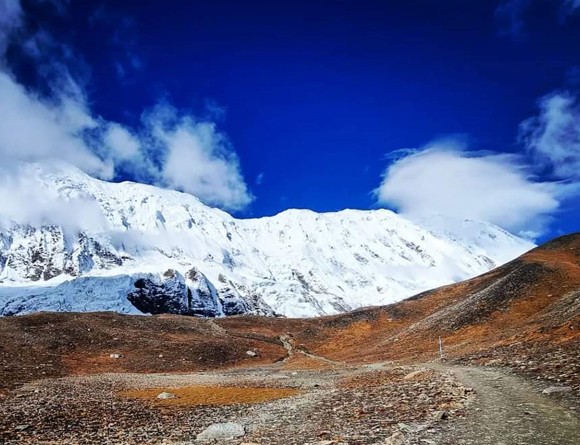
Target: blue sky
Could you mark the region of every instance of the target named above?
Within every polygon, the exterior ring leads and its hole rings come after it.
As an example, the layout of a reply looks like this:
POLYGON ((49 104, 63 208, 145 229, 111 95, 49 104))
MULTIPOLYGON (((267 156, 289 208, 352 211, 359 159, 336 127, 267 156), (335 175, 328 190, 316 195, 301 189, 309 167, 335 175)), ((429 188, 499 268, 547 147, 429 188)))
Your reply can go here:
POLYGON ((580 0, 320 1, 217 1, 77 2, 0 0, 0 50, 2 54, 0 97, 6 97, 6 137, 0 123, 0 152, 4 158, 36 159, 60 157, 105 180, 129 179, 186 191, 242 217, 270 215, 288 208, 307 208, 319 211, 389 207, 415 218, 438 212, 449 217, 486 219, 514 232, 541 240, 580 229, 580 109, 577 102, 580 85, 580 0), (41 147, 49 137, 30 140, 29 115, 59 144, 41 147))

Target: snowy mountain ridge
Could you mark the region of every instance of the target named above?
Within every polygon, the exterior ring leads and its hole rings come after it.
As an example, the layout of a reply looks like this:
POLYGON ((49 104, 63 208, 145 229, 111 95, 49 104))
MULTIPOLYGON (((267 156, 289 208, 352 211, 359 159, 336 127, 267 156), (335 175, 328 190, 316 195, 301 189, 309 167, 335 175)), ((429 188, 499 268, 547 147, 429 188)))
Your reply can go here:
POLYGON ((191 195, 137 183, 111 183, 94 179, 68 164, 21 164, 0 190, 0 315, 11 315, 43 310, 114 310, 126 313, 173 312, 194 315, 220 316, 244 313, 275 314, 301 317, 338 313, 364 306, 391 303, 427 289, 465 279, 487 271, 520 255, 535 245, 488 223, 463 221, 452 226, 450 222, 435 218, 429 228, 422 227, 388 210, 347 210, 331 213, 318 213, 307 210, 288 210, 274 216, 252 219, 237 219, 222 211, 205 205, 191 195))

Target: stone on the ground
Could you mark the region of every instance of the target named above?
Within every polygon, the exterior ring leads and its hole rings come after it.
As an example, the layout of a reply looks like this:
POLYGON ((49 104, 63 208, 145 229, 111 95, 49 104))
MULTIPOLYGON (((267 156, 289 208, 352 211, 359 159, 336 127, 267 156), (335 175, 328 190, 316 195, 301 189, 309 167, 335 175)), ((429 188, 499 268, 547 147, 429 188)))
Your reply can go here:
POLYGON ((405 443, 405 441, 404 434, 400 432, 396 432, 385 440, 385 445, 401 445, 405 443))
POLYGON ((118 353, 111 353, 110 356, 111 359, 119 359, 123 357, 123 355, 118 353))
POLYGON ((424 425, 412 424, 398 423, 398 426, 401 431, 405 433, 411 434, 419 432, 425 429, 427 427, 424 425))
POLYGON ((444 420, 448 419, 448 413, 445 411, 444 411, 440 410, 442 411, 437 411, 433 412, 433 418, 436 420, 444 420))
POLYGON ((415 378, 425 373, 425 370, 417 370, 408 374, 403 377, 403 380, 410 380, 415 378))
POLYGON ((217 423, 213 424, 206 428, 206 429, 196 436, 196 440, 201 441, 221 440, 230 439, 241 437, 245 435, 245 430, 242 424, 231 422, 227 422, 225 423, 217 423))
POLYGON ((158 395, 157 394, 157 399, 163 399, 161 400, 170 399, 174 399, 178 397, 174 394, 169 392, 163 392, 158 395))
POLYGON ((552 386, 547 388, 542 391, 542 394, 550 395, 556 393, 564 393, 569 392, 573 389, 572 388, 567 386, 552 386))
POLYGON ((249 356, 252 357, 256 357, 257 355, 257 353, 255 351, 249 350, 245 353, 249 356))

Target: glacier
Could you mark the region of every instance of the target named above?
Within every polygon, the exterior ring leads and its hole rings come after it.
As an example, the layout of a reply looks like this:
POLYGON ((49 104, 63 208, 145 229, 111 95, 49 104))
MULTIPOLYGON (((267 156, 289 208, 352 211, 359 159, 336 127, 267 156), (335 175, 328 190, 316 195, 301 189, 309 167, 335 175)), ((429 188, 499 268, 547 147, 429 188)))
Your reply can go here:
POLYGON ((438 216, 416 223, 387 209, 365 210, 345 210, 327 213, 290 209, 270 217, 238 219, 219 209, 208 207, 192 195, 143 184, 128 182, 115 183, 98 180, 69 165, 55 162, 17 164, 14 176, 20 179, 11 196, 0 197, 0 315, 16 315, 45 310, 58 311, 113 311, 132 314, 170 312, 206 316, 220 316, 247 313, 301 317, 335 314, 366 306, 393 303, 425 290, 466 279, 488 271, 533 248, 534 244, 489 223, 469 220, 453 221, 438 216))

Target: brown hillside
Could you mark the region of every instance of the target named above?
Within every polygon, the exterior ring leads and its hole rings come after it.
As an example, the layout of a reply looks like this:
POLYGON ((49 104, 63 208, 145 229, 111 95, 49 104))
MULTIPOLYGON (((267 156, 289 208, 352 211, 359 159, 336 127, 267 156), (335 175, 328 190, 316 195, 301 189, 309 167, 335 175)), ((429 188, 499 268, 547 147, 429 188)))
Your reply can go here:
POLYGON ((127 316, 111 313, 45 313, 0 319, 0 363, 2 376, 0 388, 43 377, 110 372, 186 372, 226 367, 259 366, 283 361, 288 351, 280 337, 287 335, 295 349, 329 359, 323 362, 302 354, 283 366, 330 366, 333 360, 353 363, 393 360, 410 362, 430 360, 438 356, 438 337, 442 337, 446 358, 481 361, 493 360, 510 364, 525 360, 543 369, 538 357, 544 356, 559 367, 564 378, 576 385, 580 327, 580 234, 572 234, 554 240, 493 271, 470 280, 423 293, 396 304, 359 310, 341 315, 311 319, 281 319, 247 316, 211 320, 177 316, 127 316), (258 352, 256 358, 247 354, 249 350, 258 352), (123 354, 122 358, 110 358, 114 353, 123 354))

